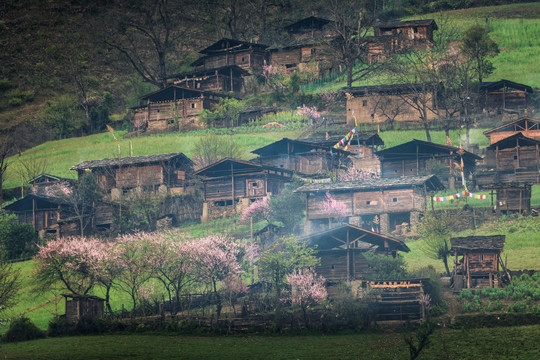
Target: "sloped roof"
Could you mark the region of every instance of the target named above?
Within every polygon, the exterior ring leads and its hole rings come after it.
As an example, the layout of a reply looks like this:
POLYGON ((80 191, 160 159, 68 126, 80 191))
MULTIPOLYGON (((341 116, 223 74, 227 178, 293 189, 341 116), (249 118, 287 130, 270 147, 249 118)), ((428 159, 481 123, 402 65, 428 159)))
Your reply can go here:
POLYGON ((432 26, 435 30, 439 29, 434 19, 426 19, 424 20, 420 20, 398 21, 393 21, 376 23, 373 27, 376 28, 397 28, 401 27, 420 26, 432 26))
POLYGON ((237 65, 229 65, 225 66, 211 69, 204 69, 181 73, 170 75, 165 79, 177 78, 181 79, 185 77, 194 76, 205 74, 211 74, 213 75, 216 71, 219 74, 230 75, 230 71, 232 71, 234 76, 246 76, 250 74, 247 70, 243 69, 237 65))
POLYGON ((315 192, 338 191, 372 191, 380 189, 401 188, 408 188, 427 185, 426 186, 428 190, 440 190, 445 188, 435 175, 428 175, 426 176, 409 176, 397 178, 384 178, 341 182, 323 183, 316 183, 306 184, 298 188, 295 192, 315 192))
POLYGON ((487 147, 487 149, 492 150, 499 148, 499 149, 514 148, 519 144, 521 146, 526 145, 531 146, 540 145, 540 141, 538 140, 527 137, 520 132, 502 139, 494 143, 487 147))
POLYGON ((64 205, 69 205, 69 202, 65 199, 60 197, 43 195, 41 194, 32 194, 34 193, 26 195, 22 198, 4 207, 5 210, 16 212, 17 211, 31 210, 33 207, 33 200, 36 200, 38 209, 43 208, 45 204, 64 205))
POLYGON ((529 93, 533 93, 533 89, 529 86, 524 84, 517 83, 509 80, 503 79, 501 79, 501 80, 493 82, 485 82, 481 83, 480 88, 480 89, 489 91, 496 90, 500 89, 504 87, 508 87, 513 88, 519 90, 525 91, 529 93))
POLYGON ((317 250, 325 250, 338 249, 344 244, 335 238, 345 239, 348 231, 350 241, 362 237, 359 241, 366 243, 375 245, 384 248, 384 243, 386 241, 390 249, 407 252, 411 251, 403 241, 389 236, 373 232, 351 224, 342 224, 344 225, 327 230, 306 235, 300 238, 300 240, 308 241, 312 246, 317 245, 317 250))
POLYGON ((116 158, 84 161, 70 168, 70 170, 80 170, 97 168, 108 167, 118 167, 152 163, 168 161, 178 158, 192 165, 192 161, 187 156, 182 153, 165 153, 167 154, 148 155, 116 158))
POLYGON ((45 173, 43 173, 27 181, 27 183, 31 184, 37 181, 38 180, 45 178, 48 178, 57 181, 67 181, 72 182, 75 180, 73 179, 65 178, 49 174, 45 173))
POLYGON ((209 97, 213 96, 218 97, 226 97, 228 96, 212 92, 182 87, 177 85, 171 84, 171 85, 140 97, 141 100, 148 100, 152 102, 164 101, 179 100, 185 98, 197 98, 202 96, 209 97))
POLYGON ((260 171, 272 170, 283 174, 287 173, 287 176, 292 176, 293 171, 281 168, 272 167, 272 166, 258 164, 254 162, 231 158, 225 158, 198 170, 193 174, 203 176, 210 177, 231 176, 231 166, 236 174, 234 175, 245 173, 260 171))
POLYGON ((424 87, 435 89, 436 84, 422 84, 408 83, 406 84, 400 84, 378 85, 369 86, 351 87, 345 87, 340 89, 339 91, 345 93, 349 93, 353 95, 367 95, 372 93, 383 94, 406 94, 418 92, 422 91, 424 87))
POLYGON ((204 54, 213 54, 230 51, 242 50, 251 48, 258 49, 264 51, 268 46, 263 44, 247 42, 246 41, 236 40, 227 38, 223 38, 198 52, 204 54))
POLYGON ((540 120, 535 118, 527 117, 521 117, 517 119, 489 130, 483 132, 483 134, 487 136, 493 133, 499 132, 514 131, 526 130, 529 122, 531 122, 539 125, 539 131, 540 129, 540 120))
POLYGON ((488 236, 479 236, 457 237, 450 239, 451 245, 452 250, 460 252, 461 251, 489 250, 494 250, 499 252, 503 249, 505 241, 505 235, 492 235, 488 236))
MULTIPOLYGON (((376 155, 388 158, 403 158, 416 157, 416 150, 418 145, 420 157, 430 156, 434 154, 456 154, 460 149, 457 147, 450 146, 414 139, 410 141, 393 147, 382 150, 376 152, 376 155)), ((463 152, 463 159, 474 162, 476 160, 480 160, 481 157, 465 150, 461 149, 463 152)))
POLYGON ((311 29, 319 29, 332 22, 332 20, 325 19, 320 17, 310 16, 297 21, 287 26, 285 26, 285 30, 292 32, 296 30, 304 28, 311 29))

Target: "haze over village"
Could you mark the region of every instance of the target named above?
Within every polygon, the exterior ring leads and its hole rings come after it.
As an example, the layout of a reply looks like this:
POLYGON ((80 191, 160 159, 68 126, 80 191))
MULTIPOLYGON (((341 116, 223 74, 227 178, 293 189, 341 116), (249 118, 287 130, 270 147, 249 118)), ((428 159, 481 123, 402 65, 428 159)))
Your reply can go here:
POLYGON ((198 358, 407 359, 536 359, 540 357, 540 130, 539 104, 540 2, 493 0, 312 0, 160 0, 140 1, 6 0, 0 7, 0 234, 0 353, 6 359, 198 358))

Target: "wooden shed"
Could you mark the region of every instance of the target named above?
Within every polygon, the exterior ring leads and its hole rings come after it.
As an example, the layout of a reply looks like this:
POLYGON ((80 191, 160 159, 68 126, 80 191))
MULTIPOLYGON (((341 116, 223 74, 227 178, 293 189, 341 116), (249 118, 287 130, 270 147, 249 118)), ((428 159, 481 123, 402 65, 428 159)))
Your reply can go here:
POLYGON ((489 138, 491 144, 498 142, 503 139, 521 132, 525 137, 530 138, 537 140, 540 140, 540 120, 535 118, 527 117, 520 117, 520 118, 492 129, 488 130, 483 133, 485 136, 489 138))
POLYGON ((375 37, 390 36, 394 38, 392 52, 399 52, 404 50, 417 49, 427 49, 433 42, 433 32, 439 29, 436 23, 433 19, 426 19, 424 20, 396 21, 376 23, 373 27, 375 37))
POLYGON ((505 235, 492 235, 490 236, 478 236, 458 237, 450 239, 451 248, 454 258, 454 269, 452 274, 454 282, 454 289, 458 290, 462 288, 485 287, 496 287, 498 283, 499 263, 503 264, 500 257, 505 241, 505 235))
POLYGON ((194 173, 202 178, 204 189, 204 199, 202 221, 225 216, 233 215, 247 207, 254 201, 275 194, 279 194, 287 182, 292 180, 292 171, 282 168, 273 167, 236 159, 226 158, 198 170, 194 173))
POLYGON ((191 160, 182 153, 168 153, 164 154, 137 156, 108 159, 94 160, 84 161, 72 167, 71 170, 76 170, 79 178, 89 171, 93 173, 97 182, 113 201, 118 199, 124 194, 135 188, 139 188, 150 191, 159 191, 175 194, 187 192, 188 180, 193 171, 193 164, 191 160))
POLYGON ((104 316, 104 304, 105 300, 99 297, 90 295, 63 294, 66 302, 65 315, 68 321, 75 323, 83 316, 95 318, 99 318, 104 316))
POLYGON ((251 75, 248 71, 236 65, 230 65, 212 69, 204 69, 181 73, 170 76, 169 79, 175 79, 173 84, 191 89, 195 89, 204 91, 219 92, 228 92, 241 93, 245 92, 244 77, 251 75))
POLYGON ((212 110, 222 97, 226 96, 212 92, 196 89, 192 89, 177 85, 172 84, 164 88, 140 97, 140 99, 144 104, 135 108, 134 123, 139 128, 144 128, 149 132, 164 132, 183 127, 203 127, 199 122, 198 114, 203 110, 212 110))
POLYGON ((483 108, 489 111, 500 112, 507 111, 520 113, 529 107, 530 103, 529 95, 533 93, 533 90, 530 86, 503 79, 495 82, 483 82, 480 86, 480 94, 483 108))
POLYGON ((223 38, 199 52, 203 56, 191 64, 196 71, 207 70, 212 70, 228 66, 235 65, 244 70, 259 69, 263 67, 266 56, 266 51, 267 45, 226 38, 223 38))
MULTIPOLYGON (((436 94, 437 86, 434 84, 422 85, 424 84, 393 84, 389 85, 381 85, 340 88, 340 92, 345 93, 347 97, 347 123, 349 127, 355 127, 355 118, 358 123, 365 123, 412 122, 416 123, 420 121, 419 114, 417 110, 413 107, 408 99, 416 96, 426 100, 428 109, 433 109, 437 101, 436 94)), ((426 115, 429 121, 436 119, 436 114, 432 111, 428 110, 426 115)))
POLYGON ((316 267, 317 273, 325 278, 330 286, 343 281, 348 281, 363 280, 372 273, 367 260, 364 255, 368 250, 374 250, 376 254, 381 254, 396 257, 398 256, 398 251, 408 252, 410 251, 403 241, 395 238, 370 231, 355 225, 345 224, 337 227, 303 236, 299 239, 307 242, 316 249, 316 256, 320 259, 320 263, 316 267))
POLYGON ((310 232, 316 229, 327 228, 333 221, 321 210, 322 203, 326 201, 326 192, 330 193, 336 200, 346 204, 349 223, 370 229, 375 229, 380 226, 381 233, 387 234, 396 229, 397 224, 407 223, 412 227, 416 226, 419 220, 420 213, 426 209, 426 197, 431 193, 445 188, 435 175, 415 177, 411 176, 391 179, 376 179, 341 182, 313 184, 305 184, 295 191, 306 193, 306 232, 310 232), (373 220, 379 218, 380 224, 373 220))
POLYGON ((385 178, 395 178, 405 176, 415 176, 430 173, 429 167, 433 166, 432 162, 437 162, 443 165, 446 171, 437 175, 444 176, 444 180, 458 176, 461 172, 461 159, 463 162, 465 176, 475 171, 476 161, 481 159, 479 156, 459 148, 415 139, 408 142, 376 152, 381 162, 381 176, 385 178))
POLYGON ((486 190, 491 190, 496 192, 496 198, 495 203, 491 205, 497 212, 510 213, 518 213, 529 212, 531 209, 531 183, 508 182, 502 183, 499 182, 481 186, 481 189, 486 190))

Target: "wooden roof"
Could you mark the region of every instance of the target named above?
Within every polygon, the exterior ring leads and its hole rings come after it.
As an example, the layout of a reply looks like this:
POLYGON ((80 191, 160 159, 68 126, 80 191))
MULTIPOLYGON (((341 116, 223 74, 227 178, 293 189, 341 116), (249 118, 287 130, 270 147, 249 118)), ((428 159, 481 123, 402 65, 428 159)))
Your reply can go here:
POLYGON ((512 132, 531 130, 540 130, 540 120, 535 118, 527 117, 520 117, 520 118, 492 129, 483 132, 483 134, 489 137, 490 134, 500 132, 507 132, 514 131, 512 132))
MULTIPOLYGON (((389 236, 376 233, 351 224, 342 224, 344 225, 327 230, 303 236, 300 240, 308 241, 312 247, 316 245, 318 250, 325 250, 340 249, 346 242, 348 232, 349 239, 350 243, 358 241, 369 244, 375 245, 383 249, 386 241, 390 250, 395 250, 409 252, 410 250, 403 241, 389 236)), ((363 248, 369 248, 367 245, 363 248)), ((359 247, 362 248, 361 244, 359 247)))
POLYGON ((226 38, 222 38, 216 42, 200 51, 198 53, 205 54, 217 54, 232 51, 237 51, 249 49, 257 49, 263 51, 269 46, 257 43, 254 43, 226 38))
POLYGON ((476 251, 480 251, 491 250, 499 252, 503 249, 505 241, 505 235, 492 235, 488 236, 478 236, 458 237, 450 239, 451 245, 452 250, 459 252, 476 251))
POLYGON ((420 92, 427 88, 433 90, 438 86, 435 84, 421 84, 410 83, 406 84, 401 84, 379 85, 368 86, 352 87, 345 87, 338 90, 343 93, 348 93, 357 96, 363 96, 374 93, 379 94, 407 94, 420 92))
POLYGON ((315 30, 322 29, 326 25, 334 21, 326 19, 318 17, 311 16, 306 18, 305 18, 295 22, 285 27, 285 29, 290 33, 303 31, 308 30, 315 30))
POLYGON ((47 179, 55 181, 63 181, 72 182, 75 180, 73 179, 65 178, 49 174, 45 173, 43 173, 37 176, 32 179, 28 180, 27 183, 31 184, 40 182, 42 180, 47 179))
MULTIPOLYGON (((444 154, 458 156, 457 153, 460 149, 456 147, 439 144, 420 140, 414 139, 409 142, 375 152, 377 153, 375 154, 384 159, 398 159, 415 158, 417 155, 417 146, 418 148, 418 153, 420 157, 430 157, 437 154, 444 154)), ((479 160, 482 158, 477 155, 461 149, 464 152, 463 157, 464 161, 469 161, 474 163, 475 160, 479 160)))
POLYGON ((268 170, 274 170, 285 175, 286 172, 287 176, 292 176, 292 171, 290 170, 264 165, 242 160, 230 158, 225 158, 198 170, 193 174, 208 177, 212 177, 231 176, 231 169, 234 170, 235 175, 240 175, 245 173, 260 172, 268 170))
POLYGON ((330 191, 334 192, 341 191, 376 191, 382 189, 390 189, 409 188, 423 186, 425 185, 428 191, 442 190, 444 187, 438 178, 434 175, 429 175, 425 176, 409 176, 397 178, 384 178, 341 182, 323 183, 316 183, 306 184, 298 188, 295 192, 304 192, 308 193, 315 192, 323 192, 330 191))
POLYGON ((206 69, 196 70, 188 72, 180 73, 168 76, 166 79, 176 78, 181 79, 186 77, 202 75, 207 74, 215 74, 216 72, 221 75, 229 76, 232 70, 233 76, 248 76, 249 72, 241 68, 237 65, 229 65, 225 66, 211 69, 206 69))
POLYGON ((510 148, 514 148, 518 146, 518 145, 523 146, 533 146, 540 145, 540 141, 527 137, 520 132, 502 139, 494 143, 487 147, 488 150, 503 149, 510 148))
POLYGON ((197 98, 201 97, 226 97, 228 96, 212 92, 193 89, 187 88, 172 84, 166 87, 140 97, 141 100, 148 100, 151 102, 156 102, 171 101, 183 99, 197 98))
POLYGON ((524 84, 517 83, 509 80, 501 79, 501 80, 493 82, 485 82, 481 83, 480 88, 482 90, 492 91, 501 89, 506 87, 511 88, 518 90, 525 91, 529 93, 533 93, 533 89, 529 86, 524 84))
POLYGON ((35 200, 38 209, 51 208, 51 204, 55 207, 58 205, 69 205, 69 202, 65 199, 60 197, 43 195, 41 194, 28 194, 22 198, 4 207, 5 210, 14 212, 32 210, 33 208, 33 201, 35 200))
POLYGON ((129 157, 125 157, 108 159, 92 160, 84 161, 70 168, 70 170, 80 170, 97 168, 108 167, 117 167, 138 165, 162 162, 167 162, 176 159, 180 159, 192 166, 192 161, 187 156, 182 153, 165 153, 167 154, 148 155, 129 157))
POLYGON ((376 28, 399 28, 403 27, 422 26, 431 26, 434 30, 438 30, 438 27, 434 19, 426 19, 425 20, 421 20, 399 21, 393 21, 376 23, 373 27, 376 28))

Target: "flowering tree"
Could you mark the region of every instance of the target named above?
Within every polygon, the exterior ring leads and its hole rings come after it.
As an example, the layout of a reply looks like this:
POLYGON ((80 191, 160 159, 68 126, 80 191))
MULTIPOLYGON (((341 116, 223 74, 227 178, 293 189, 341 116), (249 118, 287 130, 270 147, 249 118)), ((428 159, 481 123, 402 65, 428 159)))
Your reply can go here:
POLYGON ((325 199, 320 206, 320 210, 330 218, 335 218, 339 223, 343 222, 348 215, 349 211, 345 203, 337 200, 328 192, 326 192, 325 199))
POLYGON ((270 210, 270 205, 267 198, 263 198, 252 203, 249 207, 244 210, 240 218, 240 222, 245 222, 252 218, 254 222, 265 220, 269 219, 271 208, 270 210))
POLYGON ((199 279, 209 285, 216 301, 216 306, 217 318, 219 319, 222 308, 222 300, 218 290, 219 283, 223 281, 230 276, 238 276, 243 272, 242 268, 242 264, 246 256, 246 246, 235 242, 223 236, 215 235, 211 235, 204 238, 191 242, 196 265, 199 273, 199 279))
POLYGON ((308 325, 307 312, 310 306, 320 303, 326 299, 328 294, 325 285, 326 280, 322 276, 318 276, 312 268, 301 269, 287 275, 286 278, 291 287, 290 296, 284 299, 286 301, 291 301, 292 305, 301 307, 303 316, 306 326, 308 325))
POLYGON ((239 293, 240 294, 247 292, 248 289, 247 286, 240 276, 235 275, 231 275, 224 279, 223 283, 224 287, 224 292, 227 296, 229 304, 233 310, 234 313, 236 313, 235 306, 239 293))
POLYGON ((345 181, 366 180, 375 179, 380 177, 374 170, 370 169, 360 169, 349 167, 346 172, 342 173, 338 175, 338 181, 345 181))
POLYGON ((343 95, 333 90, 324 90, 319 93, 319 95, 320 99, 324 102, 326 109, 331 109, 338 106, 343 106, 343 95))
POLYGON ((318 112, 316 107, 308 107, 304 104, 303 103, 302 107, 297 107, 297 114, 302 117, 308 118, 309 120, 314 121, 318 120, 321 118, 321 114, 318 112))
POLYGON ((262 75, 265 80, 265 84, 277 90, 282 90, 285 86, 286 76, 285 69, 280 66, 268 65, 264 65, 262 71, 262 75))

